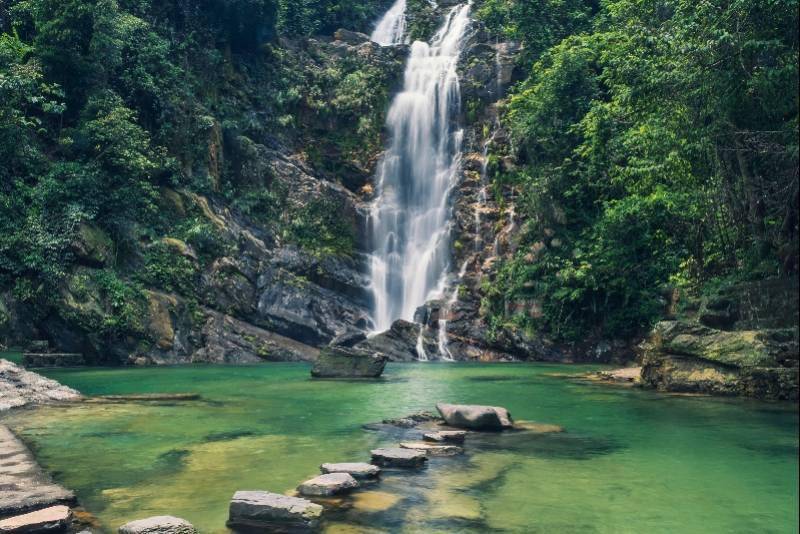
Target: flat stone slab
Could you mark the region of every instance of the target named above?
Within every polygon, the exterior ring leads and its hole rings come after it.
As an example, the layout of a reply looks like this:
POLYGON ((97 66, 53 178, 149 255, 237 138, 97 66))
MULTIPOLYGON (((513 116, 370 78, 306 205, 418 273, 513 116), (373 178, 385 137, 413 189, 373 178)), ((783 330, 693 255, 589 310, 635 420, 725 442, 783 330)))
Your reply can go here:
POLYGON ((372 461, 375 465, 391 467, 421 467, 427 460, 427 456, 425 452, 413 449, 401 448, 380 448, 371 451, 372 461))
POLYGON ((297 489, 301 495, 310 496, 330 496, 349 492, 358 487, 359 485, 355 478, 347 473, 328 473, 315 477, 300 484, 297 489))
POLYGON ((399 444, 401 448, 421 451, 431 456, 450 456, 463 453, 463 448, 455 445, 435 444, 428 442, 404 442, 399 444))
POLYGON ((437 442, 464 443, 467 433, 466 431, 457 430, 453 431, 440 431, 424 433, 423 438, 424 440, 432 442, 437 442))
POLYGON ((435 406, 448 425, 458 428, 463 428, 475 430, 503 430, 513 427, 513 422, 507 409, 501 407, 477 405, 463 405, 440 403, 435 406))
POLYGON ((69 526, 72 516, 69 506, 57 505, 21 515, 16 516, 0 521, 0 533, 7 534, 39 533, 48 532, 59 532, 64 530, 69 526))
POLYGON ((360 462, 354 463, 325 463, 320 466, 320 469, 323 474, 334 473, 346 473, 357 479, 370 479, 378 477, 381 471, 379 467, 372 464, 360 462))
POLYGON ((186 520, 172 516, 155 516, 149 518, 137 520, 127 523, 118 529, 118 534, 197 534, 196 528, 186 520))
POLYGON ((302 530, 310 530, 317 527, 323 512, 323 507, 306 499, 263 491, 238 491, 233 495, 229 508, 228 526, 233 527, 239 526, 278 530, 283 529, 302 530))
POLYGON ((33 510, 61 505, 70 505, 75 503, 75 497, 73 493, 54 483, 48 475, 44 473, 27 448, 6 426, 0 424, 0 517, 22 514, 33 510))

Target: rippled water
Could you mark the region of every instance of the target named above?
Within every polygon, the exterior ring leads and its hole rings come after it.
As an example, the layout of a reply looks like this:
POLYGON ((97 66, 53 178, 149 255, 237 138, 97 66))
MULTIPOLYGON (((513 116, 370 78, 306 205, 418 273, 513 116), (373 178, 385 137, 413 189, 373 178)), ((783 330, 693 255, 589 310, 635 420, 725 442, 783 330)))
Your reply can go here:
POLYGON ((284 493, 315 473, 320 462, 367 461, 370 447, 394 444, 401 436, 379 430, 364 430, 361 425, 429 408, 439 401, 500 404, 509 408, 515 418, 562 425, 567 432, 550 434, 518 433, 472 436, 462 457, 432 459, 427 469, 411 473, 388 473, 381 482, 338 504, 327 527, 327 532, 697 532, 709 533, 798 532, 798 414, 792 405, 739 400, 665 396, 650 392, 575 382, 553 375, 579 372, 587 367, 548 365, 390 364, 382 381, 310 381, 307 365, 271 364, 262 366, 60 370, 48 374, 88 394, 160 392, 200 392, 203 401, 107 404, 91 403, 18 412, 5 420, 35 447, 41 461, 67 486, 76 490, 83 504, 111 531, 128 520, 156 514, 185 516, 204 532, 224 532, 229 498, 236 489, 262 489, 284 493))

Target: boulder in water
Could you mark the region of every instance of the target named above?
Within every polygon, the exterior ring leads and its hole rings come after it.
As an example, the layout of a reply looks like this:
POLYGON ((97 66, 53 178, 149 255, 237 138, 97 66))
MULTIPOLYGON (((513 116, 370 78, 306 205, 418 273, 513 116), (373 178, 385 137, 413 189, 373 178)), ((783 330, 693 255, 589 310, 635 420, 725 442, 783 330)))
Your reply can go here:
POLYGON ((266 531, 308 531, 317 527, 323 512, 323 507, 308 500, 264 491, 237 491, 230 501, 228 527, 238 527, 262 529, 266 531))
POLYGON ((7 534, 21 534, 49 532, 58 532, 65 531, 71 522, 72 515, 69 507, 62 505, 57 505, 34 511, 29 513, 8 518, 0 521, 0 533, 7 534))
POLYGON ((512 428, 513 422, 509 413, 506 409, 502 407, 475 405, 458 405, 452 404, 440 403, 435 406, 448 425, 459 428, 465 428, 475 430, 501 430, 512 428))
POLYGON ((347 473, 338 472, 323 474, 304 482, 297 488, 299 493, 306 496, 330 496, 349 492, 358 487, 359 485, 355 478, 347 473))
POLYGON ((326 347, 321 352, 311 371, 311 376, 319 378, 377 378, 382 374, 387 360, 385 356, 355 349, 343 347, 326 347))
POLYGON ((149 518, 132 521, 120 527, 118 531, 119 534, 196 534, 197 531, 193 525, 187 521, 183 519, 171 516, 155 516, 149 518))
POLYGON ((323 474, 334 473, 346 473, 357 479, 372 479, 378 477, 380 473, 380 467, 367 463, 357 462, 355 463, 325 463, 320 466, 320 469, 323 474))
POLYGON ((380 448, 371 451, 372 461, 375 465, 391 467, 421 467, 427 460, 427 455, 423 452, 418 450, 402 448, 380 448))

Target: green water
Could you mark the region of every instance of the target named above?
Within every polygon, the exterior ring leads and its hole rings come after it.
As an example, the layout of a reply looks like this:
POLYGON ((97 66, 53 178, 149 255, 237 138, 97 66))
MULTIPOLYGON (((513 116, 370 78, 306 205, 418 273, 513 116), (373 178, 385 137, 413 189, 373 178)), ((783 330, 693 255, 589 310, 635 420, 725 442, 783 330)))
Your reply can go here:
POLYGON ((236 489, 262 489, 284 493, 315 473, 320 462, 367 461, 369 448, 396 443, 398 436, 360 428, 364 424, 434 406, 437 401, 506 405, 515 418, 562 425, 567 432, 547 434, 492 434, 471 439, 462 457, 433 459, 424 471, 386 475, 381 483, 346 501, 327 526, 328 532, 424 532, 785 533, 798 532, 798 416, 794 406, 741 400, 667 396, 650 392, 570 381, 553 374, 581 372, 589 367, 546 365, 507 365, 427 364, 389 365, 381 382, 311 381, 305 364, 271 364, 262 366, 63 370, 47 374, 89 395, 154 392, 200 392, 203 401, 117 404, 89 403, 16 412, 5 421, 33 445, 40 459, 110 531, 126 521, 160 513, 185 517, 205 532, 224 532, 228 501, 236 489))

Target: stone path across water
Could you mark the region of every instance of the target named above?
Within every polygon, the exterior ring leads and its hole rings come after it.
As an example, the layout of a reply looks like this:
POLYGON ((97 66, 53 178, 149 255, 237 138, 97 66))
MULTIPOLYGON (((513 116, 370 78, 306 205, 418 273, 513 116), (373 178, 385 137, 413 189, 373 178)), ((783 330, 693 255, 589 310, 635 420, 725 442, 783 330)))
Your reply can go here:
POLYGON ((72 492, 53 482, 51 478, 43 472, 26 446, 4 425, 0 425, 0 518, 6 517, 60 504, 71 505, 75 503, 75 497, 72 492))

